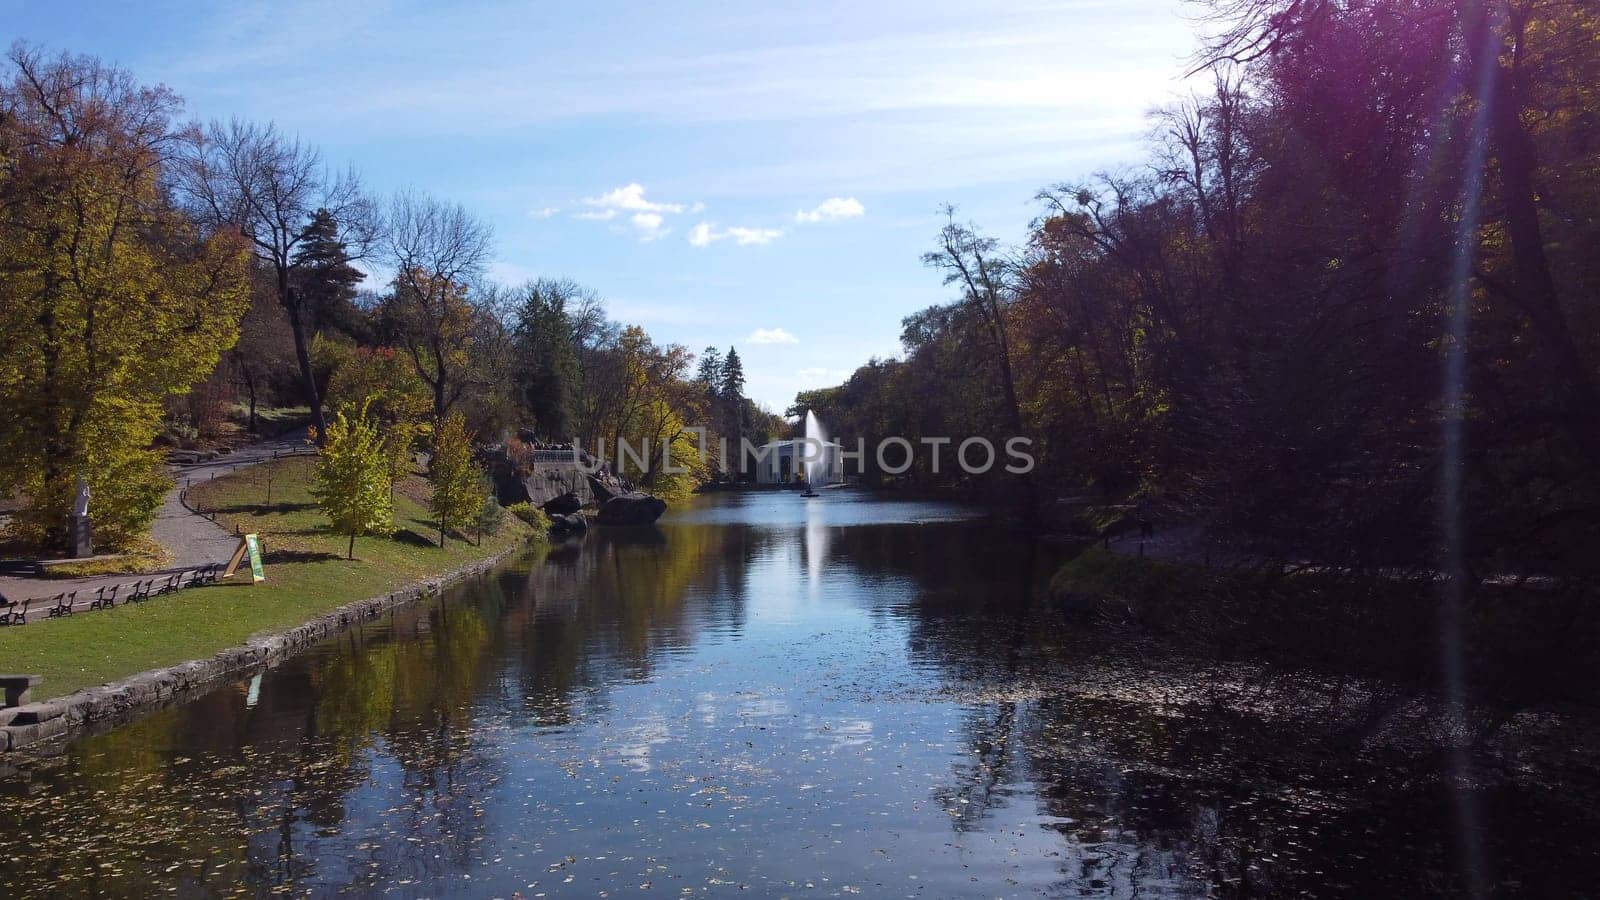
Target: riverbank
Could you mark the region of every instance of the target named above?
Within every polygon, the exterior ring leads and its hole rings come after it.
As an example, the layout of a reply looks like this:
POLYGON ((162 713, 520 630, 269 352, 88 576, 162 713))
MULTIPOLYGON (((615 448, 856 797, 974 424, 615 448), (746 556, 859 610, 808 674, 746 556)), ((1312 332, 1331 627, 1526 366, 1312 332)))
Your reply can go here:
POLYGON ((358 538, 355 561, 344 559, 345 538, 329 533, 310 495, 311 459, 295 458, 266 463, 189 489, 188 503, 213 514, 223 528, 261 534, 267 582, 253 585, 247 581, 186 590, 142 604, 42 621, 0 631, 0 670, 43 676, 33 695, 34 702, 73 695, 54 704, 79 710, 69 716, 48 708, 52 719, 78 717, 78 724, 148 701, 157 701, 294 649, 332 630, 337 624, 419 596, 493 565, 539 536, 515 516, 507 516, 499 530, 476 544, 452 538, 443 549, 427 536, 434 530, 426 507, 427 483, 413 475, 396 485, 396 533, 392 538, 358 538))

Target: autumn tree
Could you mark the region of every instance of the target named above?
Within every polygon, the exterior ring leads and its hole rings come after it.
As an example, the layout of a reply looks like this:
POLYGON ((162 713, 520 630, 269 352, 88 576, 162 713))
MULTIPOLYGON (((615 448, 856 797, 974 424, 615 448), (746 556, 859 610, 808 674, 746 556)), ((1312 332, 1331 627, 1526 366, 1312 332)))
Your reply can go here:
POLYGON ((431 430, 432 397, 401 352, 389 347, 363 347, 330 342, 319 347, 319 362, 330 369, 328 399, 332 406, 366 404, 379 427, 392 481, 397 481, 411 473, 413 453, 431 430))
POLYGON ((234 342, 248 301, 247 258, 236 234, 197 228, 175 207, 163 185, 185 136, 171 124, 180 100, 164 88, 141 87, 127 72, 91 58, 67 55, 48 57, 20 43, 7 56, 13 76, 0 85, 0 327, 8 346, 0 361, 0 487, 28 498, 15 523, 24 536, 49 549, 64 547, 77 479, 85 478, 94 496, 90 506, 102 544, 122 547, 148 527, 168 486, 158 453, 150 449, 167 398, 184 394, 234 342))
POLYGON ((432 488, 430 507, 438 522, 440 531, 440 547, 444 546, 447 532, 452 528, 461 528, 472 522, 482 509, 487 495, 480 469, 474 459, 473 441, 463 416, 452 414, 444 417, 435 429, 428 478, 432 488))
POLYGON ((924 264, 943 273, 945 284, 957 286, 964 304, 976 314, 983 327, 986 352, 981 357, 996 367, 999 373, 1007 415, 1013 434, 1022 434, 1022 417, 1016 389, 1004 308, 1010 297, 1007 262, 998 256, 998 242, 979 234, 975 227, 956 222, 954 206, 945 208, 946 223, 939 234, 938 249, 923 255, 924 264))
POLYGON ((347 558, 352 559, 355 537, 368 534, 387 535, 394 531, 391 465, 381 428, 365 403, 350 416, 344 407, 339 409, 324 438, 315 473, 316 482, 311 491, 336 532, 348 535, 347 558))

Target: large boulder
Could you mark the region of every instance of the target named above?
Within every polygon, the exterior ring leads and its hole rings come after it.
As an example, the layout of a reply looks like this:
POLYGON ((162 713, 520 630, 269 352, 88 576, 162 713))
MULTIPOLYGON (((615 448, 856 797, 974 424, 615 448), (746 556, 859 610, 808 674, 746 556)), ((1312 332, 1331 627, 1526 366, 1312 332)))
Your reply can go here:
POLYGON ((554 517, 573 515, 581 510, 584 504, 583 499, 574 491, 569 491, 551 499, 543 504, 541 508, 548 514, 554 517))
POLYGON ((497 445, 481 449, 477 455, 479 463, 483 466, 492 482, 497 502, 504 506, 510 506, 531 501, 532 497, 517 467, 504 446, 497 445))
POLYGON ((658 498, 644 493, 635 492, 613 496, 600 506, 598 518, 599 524, 609 526, 635 526, 652 524, 667 510, 667 504, 658 498))
POLYGON ((588 527, 588 521, 580 512, 571 514, 552 516, 549 532, 553 536, 564 536, 580 534, 586 531, 588 527))

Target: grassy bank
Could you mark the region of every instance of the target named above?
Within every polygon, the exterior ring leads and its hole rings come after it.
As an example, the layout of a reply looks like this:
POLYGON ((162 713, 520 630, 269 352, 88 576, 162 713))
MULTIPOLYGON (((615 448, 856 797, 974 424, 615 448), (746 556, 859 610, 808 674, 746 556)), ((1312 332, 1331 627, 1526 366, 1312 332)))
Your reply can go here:
POLYGON ((267 582, 255 586, 246 581, 184 591, 145 603, 0 630, 0 671, 39 673, 46 680, 34 691, 37 698, 56 696, 144 671, 206 656, 241 643, 253 634, 289 628, 344 604, 381 594, 422 578, 443 573, 528 541, 534 532, 512 515, 496 534, 483 536, 481 547, 453 537, 443 549, 426 508, 427 484, 415 476, 397 486, 395 509, 398 531, 393 538, 358 538, 355 560, 345 560, 346 537, 330 533, 310 494, 311 458, 292 458, 245 469, 189 490, 190 502, 216 514, 220 525, 262 535, 267 582))

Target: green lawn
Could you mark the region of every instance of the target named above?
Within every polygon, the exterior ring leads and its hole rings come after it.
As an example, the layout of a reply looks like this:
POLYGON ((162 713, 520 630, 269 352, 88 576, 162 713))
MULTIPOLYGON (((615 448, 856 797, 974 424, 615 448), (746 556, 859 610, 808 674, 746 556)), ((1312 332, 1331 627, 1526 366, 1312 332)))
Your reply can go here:
POLYGON ((393 538, 358 538, 355 561, 345 560, 346 538, 329 532, 309 493, 312 458, 292 458, 243 470, 190 489, 189 498, 207 510, 217 510, 219 523, 262 535, 267 581, 255 586, 246 581, 178 592, 146 603, 0 629, 0 671, 36 673, 45 677, 33 693, 37 699, 56 696, 144 671, 206 656, 243 642, 253 634, 287 629, 344 604, 384 593, 425 577, 445 572, 529 540, 530 528, 509 514, 498 534, 483 537, 481 548, 453 536, 442 550, 437 545, 438 532, 426 510, 427 485, 418 477, 407 478, 396 491, 396 522, 400 530, 393 538), (271 503, 266 502, 270 475, 271 503))

